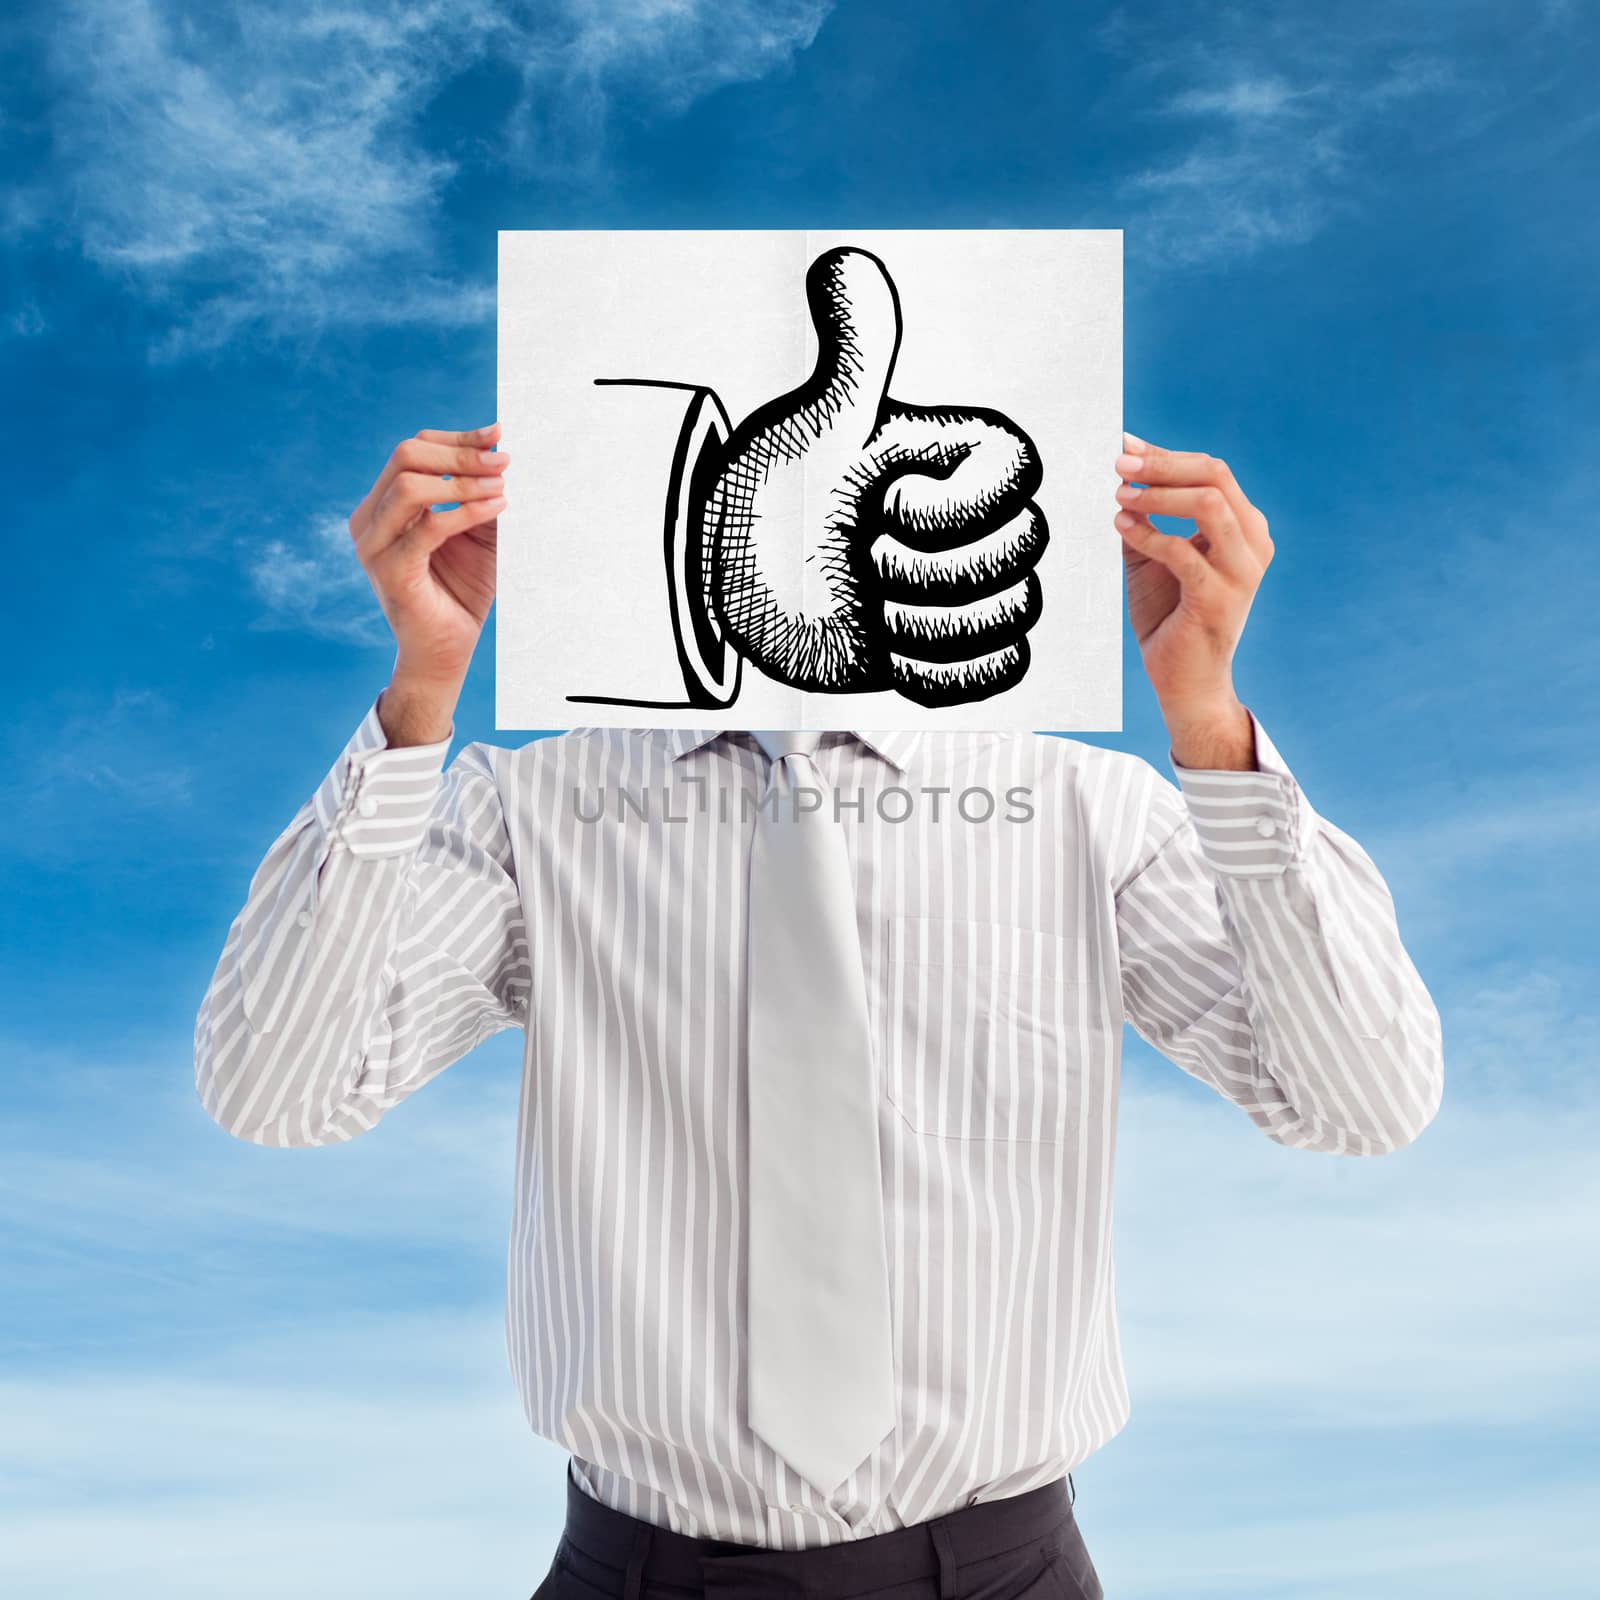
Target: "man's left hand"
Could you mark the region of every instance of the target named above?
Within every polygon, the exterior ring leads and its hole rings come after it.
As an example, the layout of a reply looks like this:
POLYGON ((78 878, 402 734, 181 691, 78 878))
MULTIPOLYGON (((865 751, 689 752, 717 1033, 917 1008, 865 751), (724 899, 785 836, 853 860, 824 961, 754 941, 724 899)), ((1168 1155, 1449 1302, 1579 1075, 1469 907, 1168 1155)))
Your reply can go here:
POLYGON ((1124 482, 1117 492, 1130 620, 1170 735, 1173 759, 1185 767, 1254 769, 1254 724, 1233 690, 1232 659, 1252 601, 1274 551, 1266 517, 1249 502, 1224 460, 1203 453, 1166 450, 1124 434, 1125 453, 1114 464, 1124 482), (1189 538, 1165 534, 1150 522, 1151 513, 1193 519, 1197 529, 1189 538))

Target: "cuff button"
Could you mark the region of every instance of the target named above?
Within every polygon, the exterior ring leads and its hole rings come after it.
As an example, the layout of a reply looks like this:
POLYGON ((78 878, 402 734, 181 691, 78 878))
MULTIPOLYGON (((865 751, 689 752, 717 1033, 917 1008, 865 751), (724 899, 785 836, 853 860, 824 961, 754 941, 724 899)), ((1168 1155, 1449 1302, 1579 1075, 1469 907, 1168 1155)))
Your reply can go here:
POLYGON ((297 914, 296 921, 299 926, 303 928, 309 927, 313 920, 310 911, 302 910, 297 914))
POLYGON ((1261 837, 1266 838, 1272 837, 1277 831, 1277 824, 1271 819, 1267 817, 1259 817, 1255 823, 1255 830, 1261 837))
POLYGON ((370 818, 378 812, 378 803, 374 797, 367 795, 358 800, 357 809, 361 816, 370 818))

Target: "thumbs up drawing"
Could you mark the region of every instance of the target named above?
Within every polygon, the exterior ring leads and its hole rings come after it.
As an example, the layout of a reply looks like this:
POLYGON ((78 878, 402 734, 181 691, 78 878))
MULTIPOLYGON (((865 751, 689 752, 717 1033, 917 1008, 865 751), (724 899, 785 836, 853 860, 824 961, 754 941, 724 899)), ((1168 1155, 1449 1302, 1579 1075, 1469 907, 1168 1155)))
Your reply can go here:
POLYGON ((805 291, 818 342, 817 364, 806 382, 751 412, 718 449, 701 457, 688 488, 704 556, 705 600, 736 650, 770 676, 799 689, 826 692, 895 690, 930 708, 984 698, 1016 685, 1029 667, 1027 633, 1041 613, 1042 594, 1035 566, 1048 539, 1046 520, 1033 499, 1043 475, 1038 453, 1029 436, 998 411, 971 406, 911 405, 888 395, 902 332, 899 296, 882 260, 862 249, 838 248, 820 255, 806 272, 805 291))

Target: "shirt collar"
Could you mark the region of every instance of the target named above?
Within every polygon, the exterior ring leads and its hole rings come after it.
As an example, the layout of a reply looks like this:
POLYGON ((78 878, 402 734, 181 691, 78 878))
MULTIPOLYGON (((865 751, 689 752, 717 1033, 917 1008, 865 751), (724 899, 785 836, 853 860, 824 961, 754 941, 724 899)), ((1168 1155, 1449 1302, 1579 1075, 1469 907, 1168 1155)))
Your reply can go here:
MULTIPOLYGON (((877 730, 869 731, 847 730, 856 739, 902 773, 909 773, 922 744, 923 734, 916 730, 877 730)), ((732 730, 706 729, 663 729, 669 759, 675 761, 693 750, 712 743, 732 730)))

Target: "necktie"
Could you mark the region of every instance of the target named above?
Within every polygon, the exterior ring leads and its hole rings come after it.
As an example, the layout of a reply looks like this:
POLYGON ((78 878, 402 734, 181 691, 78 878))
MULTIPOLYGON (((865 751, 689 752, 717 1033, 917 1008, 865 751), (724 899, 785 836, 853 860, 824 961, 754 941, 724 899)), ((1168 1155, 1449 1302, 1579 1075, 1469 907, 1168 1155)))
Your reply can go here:
POLYGON ((754 732, 773 764, 756 823, 750 858, 748 1005, 749 1114, 748 1423, 805 1479, 827 1494, 845 1480, 896 1423, 892 1340, 873 1061, 852 875, 842 828, 833 812, 832 791, 812 760, 819 733, 754 732))

